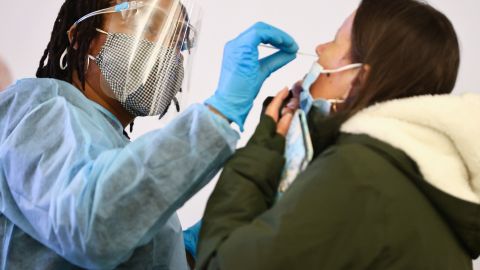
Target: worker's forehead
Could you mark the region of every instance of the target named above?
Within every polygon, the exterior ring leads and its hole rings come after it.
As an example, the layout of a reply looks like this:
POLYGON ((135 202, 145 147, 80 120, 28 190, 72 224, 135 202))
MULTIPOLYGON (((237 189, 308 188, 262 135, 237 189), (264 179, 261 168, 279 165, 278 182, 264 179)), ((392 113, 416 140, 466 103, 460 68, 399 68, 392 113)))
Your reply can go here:
POLYGON ((142 2, 148 7, 152 9, 168 11, 173 8, 181 8, 182 6, 181 2, 178 0, 146 0, 144 1, 140 1, 142 2))
POLYGON ((174 23, 175 25, 179 23, 184 24, 188 21, 188 16, 184 7, 178 0, 150 0, 148 1, 142 1, 143 5, 137 9, 123 11, 120 13, 111 14, 112 19, 111 23, 118 24, 118 23, 125 24, 132 23, 136 28, 140 25, 146 25, 150 26, 155 25, 158 27, 162 26, 167 20, 174 23))
POLYGON ((141 10, 140 12, 145 14, 154 19, 163 19, 168 16, 174 15, 174 18, 179 19, 184 18, 182 19, 186 20, 187 16, 184 6, 177 0, 149 0, 144 2, 145 6, 141 10))

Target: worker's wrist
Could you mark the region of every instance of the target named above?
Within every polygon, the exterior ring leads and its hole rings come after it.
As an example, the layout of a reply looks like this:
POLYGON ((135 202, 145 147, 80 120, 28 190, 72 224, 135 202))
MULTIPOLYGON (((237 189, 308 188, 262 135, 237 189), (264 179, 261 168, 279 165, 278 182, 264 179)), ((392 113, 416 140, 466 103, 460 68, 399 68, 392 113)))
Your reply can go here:
POLYGON ((232 121, 228 119, 228 118, 219 111, 210 105, 206 104, 205 105, 210 111, 224 119, 230 124, 232 123, 232 121))

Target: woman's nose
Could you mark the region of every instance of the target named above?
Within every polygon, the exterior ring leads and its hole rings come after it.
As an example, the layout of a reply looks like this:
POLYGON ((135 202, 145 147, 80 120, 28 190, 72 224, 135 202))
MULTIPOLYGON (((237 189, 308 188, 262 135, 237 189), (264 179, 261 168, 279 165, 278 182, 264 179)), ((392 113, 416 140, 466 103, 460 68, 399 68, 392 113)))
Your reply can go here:
POLYGON ((317 56, 320 56, 323 52, 325 49, 327 45, 327 43, 323 44, 321 44, 316 47, 316 52, 317 56))

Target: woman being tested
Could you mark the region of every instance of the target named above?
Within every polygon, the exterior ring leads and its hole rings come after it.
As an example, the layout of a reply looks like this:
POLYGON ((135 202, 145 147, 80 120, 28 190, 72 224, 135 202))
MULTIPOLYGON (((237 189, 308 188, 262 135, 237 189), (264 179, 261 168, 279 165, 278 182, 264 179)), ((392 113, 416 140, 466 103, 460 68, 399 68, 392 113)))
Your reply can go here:
POLYGON ((307 113, 314 153, 313 159, 287 189, 279 185, 284 164, 285 135, 292 120, 291 112, 279 117, 279 110, 289 91, 283 90, 270 104, 250 142, 230 159, 208 203, 200 236, 199 269, 421 269, 472 269, 472 260, 480 255, 480 98, 476 93, 459 96, 449 95, 455 85, 459 64, 459 45, 453 26, 444 15, 427 4, 412 0, 363 0, 355 13, 346 20, 333 41, 317 47, 318 60, 304 81, 300 98, 300 108, 307 113))
MULTIPOLYGON (((175 211, 214 176, 227 158, 233 153, 238 135, 229 125, 228 120, 242 127, 263 81, 273 72, 294 59, 298 48, 293 39, 281 31, 263 23, 257 24, 226 46, 221 80, 214 96, 201 105, 194 105, 164 128, 145 135, 131 144, 122 132, 137 116, 164 116, 171 103, 178 107, 177 93, 185 94, 189 90, 182 86, 195 47, 199 29, 195 1, 164 0, 158 1, 121 1, 66 0, 61 8, 35 79, 21 80, 0 94, 0 194, 2 250, 1 269, 70 269, 78 267, 92 269, 188 269, 181 227, 175 211), (259 61, 257 47, 262 42, 278 47, 280 51, 259 61)), ((189 254, 195 255, 192 247, 189 254)))

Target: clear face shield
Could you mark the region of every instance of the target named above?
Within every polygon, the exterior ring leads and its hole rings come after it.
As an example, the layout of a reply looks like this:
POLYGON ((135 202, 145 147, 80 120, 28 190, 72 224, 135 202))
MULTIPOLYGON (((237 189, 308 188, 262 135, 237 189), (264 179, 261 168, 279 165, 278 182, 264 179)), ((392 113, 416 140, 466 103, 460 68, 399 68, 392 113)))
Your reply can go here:
POLYGON ((118 100, 128 112, 135 116, 164 116, 171 104, 175 104, 176 110, 180 110, 182 100, 186 100, 189 93, 189 79, 201 22, 202 12, 196 0, 145 0, 137 1, 119 2, 116 6, 91 13, 80 19, 76 24, 92 16, 104 14, 105 20, 104 27, 96 30, 106 36, 106 42, 97 56, 89 56, 89 62, 95 61, 100 70, 100 83, 102 91, 109 96, 118 100))

